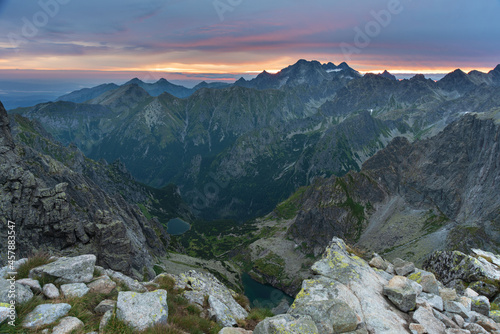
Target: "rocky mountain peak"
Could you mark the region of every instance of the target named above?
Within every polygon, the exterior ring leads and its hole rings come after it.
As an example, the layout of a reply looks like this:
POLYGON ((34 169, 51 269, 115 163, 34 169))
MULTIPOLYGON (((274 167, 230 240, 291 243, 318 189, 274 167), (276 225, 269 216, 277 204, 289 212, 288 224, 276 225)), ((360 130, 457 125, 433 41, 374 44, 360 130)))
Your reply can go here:
POLYGON ((500 73, 500 64, 496 66, 493 70, 495 72, 500 73))
POLYGON ((392 80, 397 80, 397 78, 392 74, 386 70, 383 71, 385 72, 378 74, 378 75, 385 78, 392 80))

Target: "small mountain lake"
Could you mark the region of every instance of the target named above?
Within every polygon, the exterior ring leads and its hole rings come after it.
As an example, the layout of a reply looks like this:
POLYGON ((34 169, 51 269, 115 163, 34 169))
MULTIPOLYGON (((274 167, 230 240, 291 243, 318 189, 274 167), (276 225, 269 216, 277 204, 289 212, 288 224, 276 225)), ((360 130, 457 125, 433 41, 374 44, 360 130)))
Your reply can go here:
POLYGON ((172 235, 180 235, 186 232, 191 228, 190 224, 186 222, 179 218, 170 219, 167 225, 167 233, 171 234, 172 235))
POLYGON ((281 303, 284 298, 290 306, 293 302, 293 299, 280 290, 273 287, 269 285, 262 284, 252 279, 250 275, 246 273, 242 273, 242 281, 245 292, 245 295, 249 298, 250 302, 252 308, 256 307, 261 308, 265 308, 272 309, 276 307, 281 303))

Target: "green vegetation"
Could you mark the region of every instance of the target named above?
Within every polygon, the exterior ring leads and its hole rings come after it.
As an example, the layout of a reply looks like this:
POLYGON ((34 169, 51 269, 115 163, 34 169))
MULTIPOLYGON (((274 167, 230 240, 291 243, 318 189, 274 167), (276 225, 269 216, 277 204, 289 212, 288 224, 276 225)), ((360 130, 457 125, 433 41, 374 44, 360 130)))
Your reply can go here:
POLYGON ((283 268, 285 265, 285 261, 280 257, 271 251, 268 255, 255 261, 253 269, 259 272, 264 275, 279 278, 283 276, 284 272, 283 268))
POLYGON ((28 260, 18 268, 16 278, 19 279, 28 278, 29 273, 31 269, 50 263, 50 254, 43 252, 38 252, 28 258, 28 260))
POLYGON ((301 187, 286 200, 278 205, 274 211, 278 217, 285 219, 290 219, 296 216, 301 201, 305 192, 309 188, 305 187, 301 187))

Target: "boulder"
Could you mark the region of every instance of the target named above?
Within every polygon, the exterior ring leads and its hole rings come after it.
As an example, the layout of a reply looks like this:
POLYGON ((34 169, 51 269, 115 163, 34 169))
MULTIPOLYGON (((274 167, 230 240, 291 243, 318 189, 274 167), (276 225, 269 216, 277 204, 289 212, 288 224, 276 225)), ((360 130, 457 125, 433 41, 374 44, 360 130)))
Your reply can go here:
POLYGON ((84 323, 79 319, 75 317, 68 316, 68 317, 63 318, 58 325, 53 328, 52 333, 53 334, 69 334, 79 330, 83 328, 84 327, 84 323))
POLYGON ((30 300, 34 295, 30 288, 25 285, 19 283, 15 281, 6 279, 0 278, 0 303, 10 303, 11 298, 9 296, 10 292, 15 289, 16 299, 15 297, 16 302, 21 304, 26 302, 30 300))
POLYGON ((458 297, 455 289, 446 288, 443 288, 439 289, 439 294, 441 298, 442 298, 444 302, 448 301, 452 301, 457 299, 458 297))
POLYGON ((107 299, 102 301, 95 307, 94 311, 99 314, 103 314, 110 310, 113 310, 116 304, 116 301, 107 299))
POLYGON ((441 297, 437 295, 425 293, 421 293, 417 298, 417 305, 425 304, 424 303, 424 302, 429 303, 427 304, 439 311, 443 311, 444 309, 444 305, 443 301, 441 297))
POLYGON ((409 326, 410 332, 413 334, 426 334, 427 332, 424 326, 420 324, 412 323, 409 326))
POLYGON ((11 305, 6 303, 0 303, 0 324, 7 320, 8 321, 13 320, 15 319, 17 315, 15 309, 16 308, 11 309, 11 305))
POLYGON ((394 276, 383 289, 384 295, 388 297, 391 302, 400 310, 404 312, 408 312, 414 310, 416 306, 416 299, 417 293, 415 289, 407 278, 403 276, 394 276))
POLYGON ((463 328, 463 327, 465 323, 465 321, 463 317, 457 314, 453 314, 452 317, 452 318, 457 325, 461 328, 463 328))
POLYGON ((500 271, 495 270, 489 262, 484 263, 478 259, 458 251, 436 251, 429 256, 423 263, 423 268, 434 273, 438 279, 446 285, 453 280, 458 279, 462 280, 468 283, 478 281, 485 278, 494 279, 500 279, 500 271))
POLYGON ((408 278, 420 284, 422 287, 423 292, 430 293, 435 295, 439 295, 439 287, 438 282, 433 274, 429 272, 425 271, 420 271, 420 270, 408 276, 408 278))
POLYGON ((490 310, 490 312, 489 317, 494 321, 497 323, 500 323, 500 311, 498 310, 490 310))
POLYGON ((470 322, 473 322, 479 325, 489 332, 500 331, 500 325, 498 324, 493 320, 488 317, 476 312, 471 312, 475 319, 470 322))
POLYGON ((253 331, 242 329, 244 328, 236 328, 230 327, 226 327, 222 329, 221 329, 218 334, 252 334, 253 332, 253 331))
POLYGON ((23 279, 22 279, 15 281, 18 283, 24 285, 28 287, 35 293, 41 293, 42 291, 42 289, 38 280, 31 279, 27 278, 23 279))
POLYGON ((89 293, 96 293, 107 294, 111 293, 116 286, 116 283, 112 280, 106 275, 104 275, 93 281, 87 285, 90 289, 89 293))
POLYGON ((370 261, 369 264, 371 267, 385 271, 388 267, 388 263, 381 257, 377 254, 374 254, 374 255, 370 261))
POLYGON ((493 264, 494 265, 498 268, 500 268, 500 257, 497 255, 490 252, 485 251, 478 249, 471 249, 472 254, 477 258, 482 258, 488 262, 493 264))
POLYGON ((313 320, 308 316, 293 316, 289 314, 284 314, 265 319, 258 324, 254 329, 253 334, 273 334, 277 333, 298 334, 320 334, 313 320))
POLYGON ((450 313, 454 313, 458 314, 464 318, 468 318, 469 316, 470 310, 467 310, 467 309, 464 305, 459 302, 455 301, 445 301, 444 304, 444 310, 450 313))
POLYGON ((71 284, 67 284, 61 285, 61 291, 64 297, 68 298, 77 297, 77 298, 82 297, 89 292, 89 288, 83 283, 69 283, 71 284))
POLYGON ((487 332, 484 328, 477 324, 473 323, 467 323, 466 325, 465 323, 464 329, 469 330, 470 333, 473 334, 488 334, 488 330, 487 332))
POLYGON ((393 261, 393 263, 394 269, 397 275, 402 276, 406 276, 410 274, 415 271, 415 267, 414 263, 402 260, 403 259, 397 258, 393 261))
POLYGON ((471 332, 469 330, 461 329, 448 328, 445 333, 448 334, 470 334, 471 332))
POLYGON ((55 322, 60 318, 64 316, 68 313, 71 308, 70 304, 62 303, 57 304, 43 304, 36 306, 34 310, 29 313, 25 318, 22 323, 22 327, 27 328, 33 329, 42 326, 51 324, 55 322))
POLYGON ((59 290, 54 284, 50 283, 43 285, 43 294, 49 299, 55 299, 59 298, 60 294, 59 290))
POLYGON ((422 325, 425 329, 426 333, 444 334, 446 327, 442 322, 434 317, 433 313, 430 309, 423 307, 418 307, 416 311, 414 312, 413 316, 413 320, 422 325))
POLYGON ((187 290, 182 295, 192 303, 203 306, 206 297, 209 299, 210 308, 209 313, 215 317, 219 323, 225 326, 231 326, 235 324, 237 320, 245 319, 248 313, 242 306, 238 304, 234 298, 236 294, 221 283, 216 277, 209 273, 204 273, 193 270, 187 272, 172 276, 176 283, 175 287, 179 289, 183 289, 187 290))
POLYGON ((124 292, 119 292, 116 307, 117 317, 125 322, 138 331, 141 331, 156 324, 166 324, 168 317, 167 294, 165 290, 160 289, 152 292, 139 293, 130 291, 124 292))
POLYGON ((305 280, 302 285, 302 289, 298 294, 288 313, 295 316, 304 315, 311 317, 320 333, 341 333, 354 331, 360 322, 356 313, 361 311, 361 306, 356 302, 356 296, 344 286, 330 279, 321 276, 318 280, 305 280), (351 306, 346 302, 350 300, 351 306))
POLYGON ((440 320, 446 327, 447 328, 460 328, 451 318, 444 314, 433 309, 433 313, 436 319, 440 320))
POLYGON ((99 326, 99 334, 105 334, 105 329, 107 325, 111 319, 113 315, 113 310, 108 310, 102 317, 99 326))
POLYGON ((486 316, 489 316, 490 310, 490 303, 488 298, 484 296, 479 296, 475 297, 471 297, 471 310, 477 312, 486 316))
POLYGON ((311 295, 313 287, 327 294, 322 297, 320 292, 314 294, 320 300, 326 300, 331 298, 340 299, 347 303, 353 311, 355 311, 360 323, 364 323, 365 327, 376 333, 383 332, 406 333, 408 326, 406 316, 394 307, 383 295, 383 287, 389 283, 363 260, 354 254, 349 252, 344 242, 338 238, 334 238, 325 251, 321 259, 314 264, 311 269, 320 279, 310 280, 308 290, 303 286, 289 312, 293 309, 298 297, 311 295))
POLYGON ((215 318, 218 323, 224 326, 228 327, 237 325, 237 320, 246 318, 248 314, 243 308, 231 309, 227 306, 227 301, 223 301, 219 298, 213 295, 209 295, 208 301, 210 309, 209 310, 210 314, 215 318))
POLYGON ((94 268, 96 260, 96 256, 92 254, 87 255, 83 255, 75 257, 62 257, 53 262, 34 268, 30 271, 29 276, 31 278, 47 276, 56 278, 56 282, 61 283, 83 283, 90 282, 93 277, 94 268))
POLYGON ((478 293, 480 295, 487 296, 485 297, 491 298, 495 297, 498 293, 499 291, 498 287, 490 283, 489 283, 482 281, 477 281, 470 284, 469 287, 471 289, 478 293))
POLYGON ((119 272, 110 269, 103 270, 107 276, 116 281, 119 283, 124 284, 127 288, 128 290, 138 292, 147 292, 147 289, 140 283, 138 281, 131 278, 119 272))
POLYGON ((475 291, 469 288, 468 288, 464 290, 464 296, 465 296, 470 298, 479 296, 479 294, 475 291))

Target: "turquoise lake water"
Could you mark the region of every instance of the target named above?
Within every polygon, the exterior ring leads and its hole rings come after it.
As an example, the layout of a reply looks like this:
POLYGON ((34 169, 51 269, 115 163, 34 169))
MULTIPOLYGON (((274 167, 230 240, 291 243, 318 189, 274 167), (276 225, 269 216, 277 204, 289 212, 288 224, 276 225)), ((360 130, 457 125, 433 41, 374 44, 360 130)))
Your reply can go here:
POLYGON ((250 299, 251 307, 266 308, 271 309, 279 305, 284 297, 288 302, 290 306, 294 299, 287 295, 282 291, 271 286, 262 284, 252 279, 247 273, 242 273, 242 281, 245 291, 245 295, 250 299))
POLYGON ((179 218, 174 218, 169 221, 167 227, 167 233, 171 234, 172 235, 180 235, 186 232, 191 228, 190 224, 186 222, 179 218))

